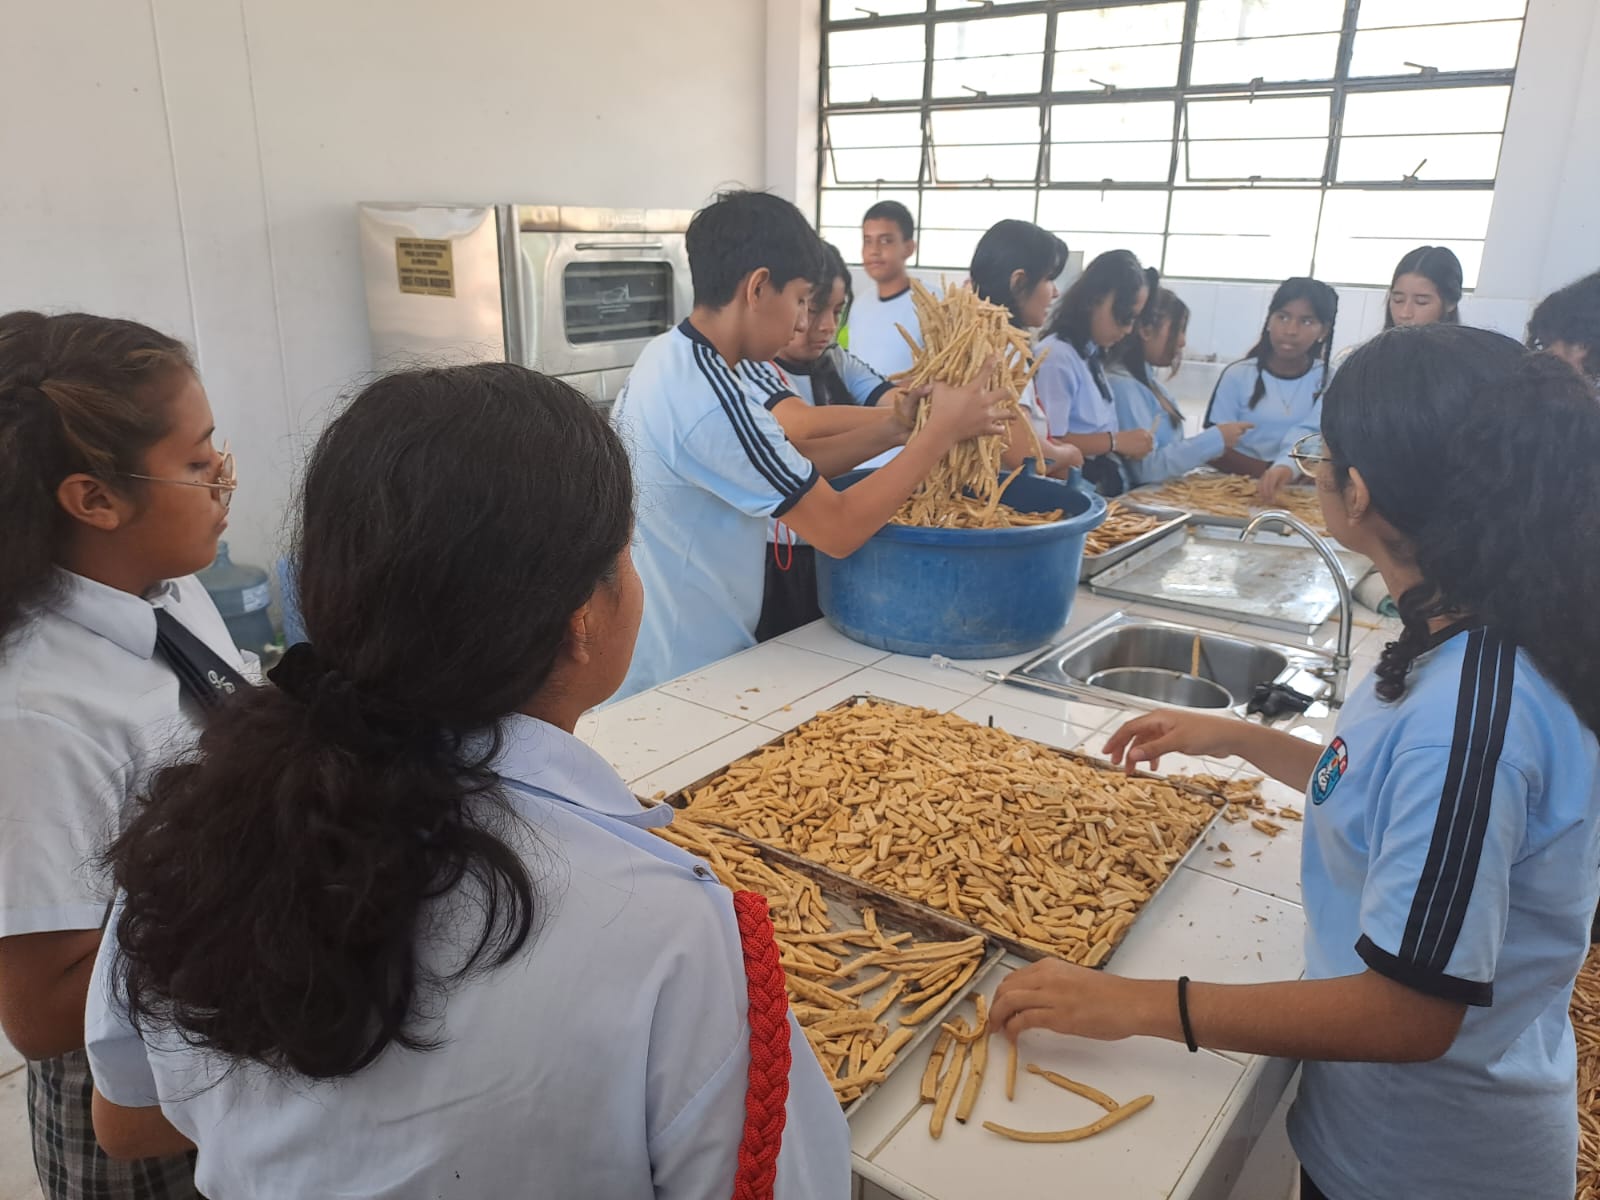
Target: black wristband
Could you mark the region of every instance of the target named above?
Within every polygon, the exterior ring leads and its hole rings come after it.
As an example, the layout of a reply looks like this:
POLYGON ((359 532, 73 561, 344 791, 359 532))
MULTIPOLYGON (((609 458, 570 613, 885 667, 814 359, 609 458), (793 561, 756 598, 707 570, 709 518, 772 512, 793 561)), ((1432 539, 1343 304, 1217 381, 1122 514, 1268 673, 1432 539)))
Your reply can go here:
POLYGON ((1181 976, 1177 982, 1178 1007, 1182 1031, 1187 1048, 1192 1053, 1197 1052, 1198 1047, 1191 1024, 1188 1006, 1187 988, 1190 981, 1188 976, 1181 976))

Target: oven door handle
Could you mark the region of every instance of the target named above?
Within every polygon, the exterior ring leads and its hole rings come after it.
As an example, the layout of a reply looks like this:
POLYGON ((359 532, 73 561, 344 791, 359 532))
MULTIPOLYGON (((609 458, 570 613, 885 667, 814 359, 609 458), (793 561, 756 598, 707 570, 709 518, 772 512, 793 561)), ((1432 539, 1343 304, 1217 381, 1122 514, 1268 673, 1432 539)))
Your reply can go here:
POLYGON ((630 250, 634 251, 643 250, 661 251, 664 247, 662 242, 628 242, 622 243, 600 242, 586 242, 577 242, 573 248, 578 251, 630 250))

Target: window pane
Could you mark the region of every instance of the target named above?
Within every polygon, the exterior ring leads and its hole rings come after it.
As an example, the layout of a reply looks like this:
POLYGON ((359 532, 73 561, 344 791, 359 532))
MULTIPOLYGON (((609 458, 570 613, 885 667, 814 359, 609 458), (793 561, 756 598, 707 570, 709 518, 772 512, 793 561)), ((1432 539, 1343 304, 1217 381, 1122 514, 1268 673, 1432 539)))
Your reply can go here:
POLYGON ((1102 85, 1109 84, 1121 89, 1171 87, 1176 84, 1181 46, 1173 44, 1147 47, 1132 47, 1060 52, 1056 55, 1052 87, 1055 92, 1095 92, 1104 90, 1102 85))
POLYGON ((890 147, 918 147, 921 142, 921 120, 917 113, 874 114, 844 114, 830 116, 827 121, 830 144, 836 149, 848 149, 890 147))
POLYGON ((1345 0, 1200 0, 1196 38, 1203 41, 1267 37, 1301 33, 1336 32, 1341 28, 1345 0))
POLYGON ((883 100, 919 99, 922 95, 924 70, 923 63, 914 63, 830 68, 828 72, 828 101, 839 104, 883 100))
POLYGON ((944 182, 976 182, 988 180, 1031 181, 1036 177, 1040 144, 1039 109, 1026 108, 944 110, 931 114, 933 151, 932 156, 934 179, 944 182))
POLYGON ((1002 219, 1034 220, 1035 193, 1031 190, 1011 190, 939 189, 926 192, 923 199, 922 224, 927 229, 985 229, 1002 219))
POLYGON ((951 282, 966 278, 974 250, 983 230, 930 230, 923 232, 918 241, 917 266, 949 270, 954 277, 951 282))
POLYGON ((1341 143, 1337 177, 1341 182, 1385 181, 1401 179, 1414 173, 1422 180, 1494 180, 1502 141, 1500 134, 1435 134, 1382 137, 1344 138, 1341 143))
POLYGON ((823 240, 830 242, 838 248, 847 262, 858 263, 862 262, 860 228, 847 225, 841 226, 830 226, 824 223, 819 229, 819 233, 823 240))
POLYGON ((1193 277, 1278 279, 1306 272, 1311 261, 1320 198, 1317 189, 1296 190, 1231 190, 1176 192, 1173 197, 1171 230, 1167 245, 1166 272, 1193 277))
MULTIPOLYGON (((972 11, 974 0, 937 0, 936 10, 943 11, 957 10, 972 11)), ((995 7, 1003 7, 1009 4, 1026 3, 1031 0, 991 0, 995 7)))
POLYGON ((918 196, 914 190, 870 189, 823 189, 818 210, 820 225, 846 227, 849 231, 846 243, 840 243, 840 248, 849 255, 856 253, 861 239, 860 223, 866 210, 880 200, 895 200, 906 206, 915 219, 918 212, 918 196))
POLYGON ((1509 87, 1481 87, 1379 92, 1348 92, 1346 97, 1342 128, 1345 136, 1416 133, 1500 133, 1504 128, 1510 93, 1509 87))
POLYGON ((908 15, 927 11, 925 0, 873 0, 859 7, 850 0, 827 0, 827 19, 833 21, 855 20, 875 15, 883 16, 908 15))
POLYGON ((1440 25, 1419 28, 1383 29, 1358 32, 1355 41, 1350 73, 1352 77, 1361 77, 1416 74, 1415 68, 1407 63, 1436 67, 1441 71, 1508 69, 1515 68, 1522 27, 1520 20, 1476 24, 1440 25))
POLYGON ((1173 128, 1173 103, 1165 101, 1130 103, 1115 102, 1056 105, 1051 110, 1052 142, 1136 141, 1157 141, 1171 143, 1173 128))
POLYGON ((1055 182, 1166 182, 1171 175, 1171 138, 1161 142, 1111 143, 1101 142, 1079 143, 1053 143, 1050 164, 1050 181, 1055 182))
POLYGON ((870 100, 915 99, 922 96, 925 52, 924 33, 922 27, 896 27, 884 29, 850 30, 828 34, 828 99, 836 104, 870 100))
POLYGON ((1133 252, 1142 265, 1161 267, 1164 239, 1161 234, 1135 234, 1092 231, 1052 230, 1066 242, 1071 252, 1082 252, 1085 265, 1101 254, 1111 250, 1124 249, 1133 252))
POLYGON ((1185 182, 1211 182, 1256 180, 1273 181, 1318 181, 1322 179, 1326 161, 1327 138, 1308 139, 1272 139, 1193 141, 1187 142, 1182 162, 1186 167, 1185 182))
POLYGON ((1371 192, 1335 190, 1328 193, 1323 216, 1324 231, 1336 234, 1380 231, 1386 235, 1409 239, 1415 244, 1462 238, 1473 240, 1482 239, 1486 231, 1493 198, 1492 192, 1486 189, 1456 192, 1371 192))
POLYGON ((1296 137, 1326 137, 1329 128, 1330 100, 1326 95, 1305 97, 1208 100, 1190 100, 1185 110, 1188 134, 1192 140, 1296 137))
POLYGON ((1501 19, 1520 19, 1524 14, 1527 0, 1361 0, 1357 24, 1360 29, 1394 26, 1408 26, 1471 22, 1501 19))
POLYGON ((920 148, 878 149, 834 149, 828 156, 829 170, 827 182, 837 184, 887 182, 915 184, 918 179, 922 155, 920 148))
POLYGON ((1229 41, 1196 42, 1190 81, 1198 85, 1233 83, 1246 84, 1257 78, 1272 82, 1331 79, 1335 70, 1339 37, 1336 33, 1229 41))
POLYGON ((850 114, 830 116, 827 122, 831 152, 828 156, 829 182, 838 183, 892 181, 916 183, 921 162, 921 119, 916 113, 894 114, 850 114))
POLYGON ((1163 3, 1062 12, 1057 16, 1056 51, 1145 46, 1182 42, 1184 3, 1163 3))
MULTIPOLYGON (((1039 198, 1038 223, 1054 231, 1077 231, 1111 233, 1160 233, 1165 224, 1168 201, 1166 191, 1073 191, 1042 191, 1039 198)), ((1074 249, 1079 248, 1068 239, 1074 249)))
POLYGON ((1042 85, 1045 16, 1039 15, 960 22, 948 22, 935 27, 933 93, 939 96, 958 96, 970 91, 997 94, 1038 92, 1042 85))

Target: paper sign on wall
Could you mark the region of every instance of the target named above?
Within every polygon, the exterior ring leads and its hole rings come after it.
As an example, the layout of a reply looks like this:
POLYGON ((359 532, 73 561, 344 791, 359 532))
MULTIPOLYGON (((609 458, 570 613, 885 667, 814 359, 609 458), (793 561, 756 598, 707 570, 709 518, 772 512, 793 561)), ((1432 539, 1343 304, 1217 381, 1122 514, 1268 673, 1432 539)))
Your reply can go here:
POLYGON ((395 242, 399 284, 402 293, 449 297, 455 296, 451 241, 441 239, 397 238, 395 242))

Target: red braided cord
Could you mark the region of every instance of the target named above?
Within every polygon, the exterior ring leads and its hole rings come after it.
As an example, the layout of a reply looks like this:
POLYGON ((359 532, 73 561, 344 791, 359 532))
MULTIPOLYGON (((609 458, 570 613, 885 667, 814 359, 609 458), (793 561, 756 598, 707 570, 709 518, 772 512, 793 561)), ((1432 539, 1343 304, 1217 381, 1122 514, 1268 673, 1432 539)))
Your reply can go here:
POLYGON ((741 938, 747 983, 750 1036, 750 1062, 746 1101, 746 1114, 733 1195, 735 1200, 772 1200, 779 1152, 785 1123, 791 1056, 788 995, 766 896, 747 891, 735 891, 733 897, 741 938))

